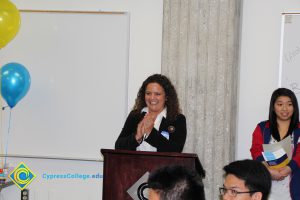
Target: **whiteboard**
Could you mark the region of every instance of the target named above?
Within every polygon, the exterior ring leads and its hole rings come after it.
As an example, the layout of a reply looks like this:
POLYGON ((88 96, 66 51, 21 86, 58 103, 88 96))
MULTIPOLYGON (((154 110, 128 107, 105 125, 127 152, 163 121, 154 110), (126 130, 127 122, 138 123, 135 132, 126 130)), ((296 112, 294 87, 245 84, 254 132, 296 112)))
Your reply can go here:
POLYGON ((294 91, 297 97, 298 101, 300 100, 300 13, 282 13, 282 25, 281 38, 280 61, 279 86, 288 88, 294 91))
POLYGON ((114 143, 120 132, 127 113, 128 69, 129 43, 129 13, 82 12, 70 11, 21 11, 21 27, 15 39, 4 48, 0 50, 0 62, 1 66, 9 62, 17 62, 24 65, 28 70, 31 76, 31 87, 26 95, 12 110, 10 131, 8 131, 9 108, 2 111, 2 132, 4 136, 9 132, 8 154, 17 155, 55 157, 91 159, 100 159, 100 148, 114 148, 114 143))

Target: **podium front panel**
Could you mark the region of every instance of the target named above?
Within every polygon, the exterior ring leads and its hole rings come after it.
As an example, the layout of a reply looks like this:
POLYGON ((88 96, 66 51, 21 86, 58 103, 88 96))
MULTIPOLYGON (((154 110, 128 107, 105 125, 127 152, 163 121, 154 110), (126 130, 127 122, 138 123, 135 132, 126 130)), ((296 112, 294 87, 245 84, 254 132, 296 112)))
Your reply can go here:
POLYGON ((190 168, 195 169, 195 160, 198 157, 193 154, 166 153, 148 152, 137 152, 117 150, 101 150, 104 157, 103 188, 103 200, 133 200, 127 192, 128 189, 147 172, 150 172, 157 168, 168 165, 181 165, 190 168))

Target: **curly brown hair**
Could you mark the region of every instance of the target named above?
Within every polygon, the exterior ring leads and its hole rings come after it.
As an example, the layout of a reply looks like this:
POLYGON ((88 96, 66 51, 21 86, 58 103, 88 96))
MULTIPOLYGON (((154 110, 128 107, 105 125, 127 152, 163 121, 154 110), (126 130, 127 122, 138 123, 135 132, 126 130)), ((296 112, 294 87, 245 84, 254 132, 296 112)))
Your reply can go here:
POLYGON ((166 76, 159 74, 154 74, 150 76, 143 82, 143 83, 139 90, 139 91, 135 100, 135 104, 133 108, 133 111, 140 112, 143 108, 147 106, 145 100, 145 91, 148 84, 152 83, 156 83, 160 85, 164 90, 166 95, 166 99, 165 105, 167 108, 167 118, 171 120, 175 120, 178 114, 182 113, 181 112, 177 95, 175 88, 171 82, 166 76))

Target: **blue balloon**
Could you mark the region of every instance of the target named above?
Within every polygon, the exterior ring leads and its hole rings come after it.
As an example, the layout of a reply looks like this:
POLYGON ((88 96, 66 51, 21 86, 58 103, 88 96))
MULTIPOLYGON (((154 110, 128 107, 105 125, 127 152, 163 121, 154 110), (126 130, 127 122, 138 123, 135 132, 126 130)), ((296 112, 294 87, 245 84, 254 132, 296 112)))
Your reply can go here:
POLYGON ((11 109, 27 94, 27 93, 30 87, 31 79, 30 80, 30 75, 27 69, 22 65, 18 63, 9 63, 4 65, 1 69, 1 92, 2 96, 5 100, 11 109))

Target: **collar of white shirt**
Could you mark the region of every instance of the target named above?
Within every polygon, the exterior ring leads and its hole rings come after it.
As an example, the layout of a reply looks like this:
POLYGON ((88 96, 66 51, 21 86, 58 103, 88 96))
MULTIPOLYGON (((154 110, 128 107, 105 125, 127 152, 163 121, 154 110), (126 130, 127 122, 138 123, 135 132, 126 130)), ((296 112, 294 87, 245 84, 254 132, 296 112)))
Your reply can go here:
MULTIPOLYGON (((159 130, 160 125, 163 117, 166 118, 167 112, 167 108, 164 108, 157 116, 154 123, 154 128, 157 130, 159 130)), ((148 107, 144 107, 141 112, 145 112, 148 113, 148 107)))

